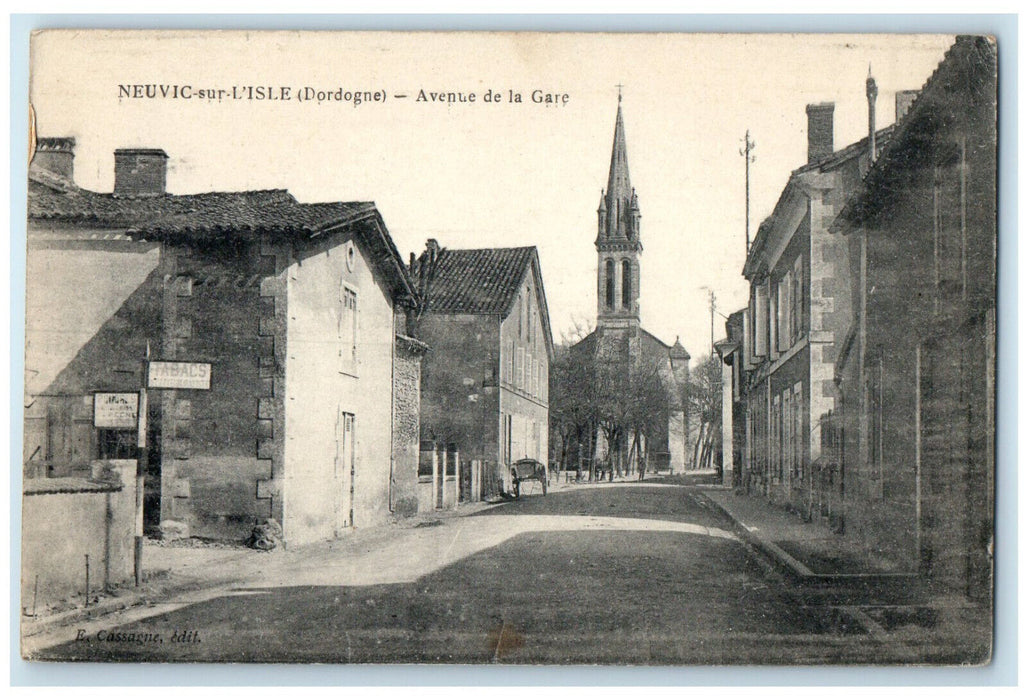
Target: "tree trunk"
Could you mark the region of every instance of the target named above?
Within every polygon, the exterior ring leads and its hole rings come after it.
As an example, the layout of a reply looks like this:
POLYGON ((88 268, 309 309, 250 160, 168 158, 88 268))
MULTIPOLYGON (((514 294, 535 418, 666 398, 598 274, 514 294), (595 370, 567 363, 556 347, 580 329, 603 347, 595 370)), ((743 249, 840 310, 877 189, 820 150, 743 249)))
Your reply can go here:
POLYGON ((591 483, 596 480, 596 427, 593 423, 589 423, 589 482, 591 483))

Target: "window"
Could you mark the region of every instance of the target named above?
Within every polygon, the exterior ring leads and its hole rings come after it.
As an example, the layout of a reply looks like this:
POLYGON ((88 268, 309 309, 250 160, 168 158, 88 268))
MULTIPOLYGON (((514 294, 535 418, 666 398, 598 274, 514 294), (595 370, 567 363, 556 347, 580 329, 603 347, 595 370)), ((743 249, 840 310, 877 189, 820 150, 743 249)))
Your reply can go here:
POLYGON ((792 292, 792 270, 786 272, 778 286, 778 321, 779 325, 778 332, 778 349, 783 352, 791 348, 793 335, 792 330, 792 308, 791 304, 792 292))
POLYGON ((97 429, 97 458, 102 460, 107 459, 135 459, 137 455, 138 430, 106 429, 97 429))
POLYGON ((523 347, 518 347, 517 350, 516 375, 516 385, 519 389, 524 387, 525 383, 525 351, 523 347))
POLYGON ((607 259, 605 266, 606 270, 605 276, 606 280, 605 293, 605 298, 606 306, 609 310, 614 308, 615 292, 615 261, 607 259))
POLYGON ((356 374, 358 357, 357 350, 357 332, 358 328, 357 305, 357 292, 344 284, 340 288, 340 293, 337 334, 338 338, 339 372, 349 374, 356 374))
POLYGON ((755 294, 754 298, 755 310, 755 336, 754 340, 755 348, 755 354, 758 356, 768 356, 768 284, 765 282, 755 287, 755 294))
POLYGON ((632 302, 632 268, 629 260, 622 261, 622 306, 626 309, 630 309, 632 302))
POLYGON ((803 311, 804 292, 803 283, 803 258, 801 254, 795 261, 791 277, 790 302, 790 344, 797 342, 802 334, 804 326, 803 311))
POLYGON ((354 470, 355 440, 355 417, 353 413, 339 412, 338 417, 336 444, 335 469, 335 477, 348 477, 352 475, 354 470))
POLYGON ((418 470, 419 482, 431 482, 434 473, 433 468, 433 461, 435 454, 435 442, 425 440, 420 443, 418 470))
POLYGON ((791 418, 793 405, 791 391, 787 389, 782 394, 782 419, 780 428, 782 433, 782 468, 785 473, 792 473, 794 452, 793 448, 794 436, 792 429, 793 424, 791 418))
POLYGON ((793 446, 794 452, 792 477, 796 479, 802 479, 803 475, 805 435, 803 428, 803 412, 804 404, 802 383, 796 383, 793 388, 793 425, 792 429, 793 435, 793 446))
POLYGON ((518 338, 519 340, 524 337, 524 301, 523 297, 519 295, 518 300, 518 338))
POLYGON ((526 306, 526 310, 525 314, 526 318, 526 340, 531 344, 532 337, 534 314, 534 310, 532 306, 532 302, 531 287, 527 287, 525 292, 526 306))

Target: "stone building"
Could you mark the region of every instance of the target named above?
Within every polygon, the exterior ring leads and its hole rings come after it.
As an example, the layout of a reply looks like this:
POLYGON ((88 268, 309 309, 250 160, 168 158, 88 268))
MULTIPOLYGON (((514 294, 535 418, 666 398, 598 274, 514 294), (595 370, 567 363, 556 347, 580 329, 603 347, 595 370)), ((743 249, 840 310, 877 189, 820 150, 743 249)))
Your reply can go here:
POLYGON ((630 180, 624 122, 619 94, 607 188, 602 192, 597 212, 598 222, 595 244, 598 256, 597 279, 597 325, 594 331, 570 348, 570 352, 599 368, 620 376, 626 389, 633 383, 627 377, 657 372, 666 389, 667 398, 657 410, 660 415, 652 420, 649 434, 641 436, 644 443, 633 452, 631 438, 626 438, 619 447, 620 454, 610 450, 601 435, 594 441, 593 458, 633 468, 632 461, 640 454, 649 454, 652 467, 682 471, 687 463, 689 450, 686 412, 684 408, 683 389, 688 380, 690 356, 677 339, 673 345, 668 345, 641 327, 639 298, 641 269, 639 259, 643 249, 640 233, 640 214, 639 200, 630 180))
MULTIPOLYGON (((458 453, 462 462, 481 461, 480 490, 472 498, 477 499, 510 488, 509 465, 525 456, 547 463, 549 427, 549 367, 553 354, 553 342, 537 248, 445 249, 431 238, 423 255, 411 261, 412 276, 424 292, 423 312, 417 322, 417 334, 430 348, 424 359, 421 389, 421 433, 424 443, 444 445, 458 453)), ((430 463, 423 464, 421 481, 431 481, 430 463)))
POLYGON ((822 458, 822 416, 837 409, 837 391, 833 381, 836 356, 851 321, 847 248, 841 236, 830 231, 830 225, 867 172, 877 152, 889 141, 893 127, 877 130, 873 117, 878 88, 870 74, 865 85, 869 109, 868 136, 840 150, 834 148, 833 103, 808 104, 808 162, 792 173, 771 214, 759 225, 742 272, 750 284, 750 301, 743 313, 742 371, 741 392, 744 397, 746 438, 743 452, 741 482, 749 491, 786 505, 808 516, 837 520, 844 486, 836 463, 822 458))
POLYGON ((833 225, 848 246, 854 316, 840 343, 834 376, 842 405, 833 417, 835 459, 846 473, 845 534, 906 571, 918 571, 942 587, 985 602, 991 599, 995 427, 997 183, 997 73, 995 44, 985 37, 959 37, 897 126, 892 139, 833 225))
POLYGON ((743 360, 744 336, 744 310, 738 310, 728 316, 725 324, 726 337, 715 343, 715 349, 722 362, 722 483, 727 486, 740 486, 742 479, 743 464, 746 454, 746 402, 742 389, 746 380, 743 360))
POLYGON ((300 203, 285 190, 170 195, 165 189, 167 156, 157 149, 123 149, 116 152, 114 193, 90 192, 74 184, 72 139, 41 139, 30 171, 26 303, 27 310, 24 466, 26 478, 64 476, 80 472, 94 459, 136 457, 136 430, 97 427, 92 403, 97 392, 139 393, 147 348, 152 360, 210 364, 210 389, 150 389, 148 399, 148 462, 145 514, 149 526, 170 520, 184 522, 195 536, 244 539, 258 520, 279 519, 290 545, 325 539, 415 508, 420 343, 404 335, 404 309, 416 304, 416 290, 373 202, 300 203))

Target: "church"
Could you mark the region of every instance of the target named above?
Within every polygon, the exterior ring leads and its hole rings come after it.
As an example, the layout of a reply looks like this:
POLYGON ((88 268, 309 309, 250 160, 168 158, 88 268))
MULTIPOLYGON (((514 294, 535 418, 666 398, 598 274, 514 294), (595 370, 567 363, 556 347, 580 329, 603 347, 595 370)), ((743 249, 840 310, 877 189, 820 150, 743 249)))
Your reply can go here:
POLYGON ((640 210, 638 196, 630 180, 624 124, 619 94, 607 189, 601 193, 595 246, 598 254, 597 277, 597 321, 595 330, 572 347, 571 353, 583 358, 594 368, 597 394, 624 392, 624 397, 611 396, 611 402, 629 415, 633 403, 646 402, 645 392, 658 401, 650 401, 641 406, 647 414, 644 419, 630 418, 633 434, 621 434, 616 430, 598 428, 592 449, 593 459, 617 471, 635 472, 640 458, 645 457, 648 469, 670 469, 674 472, 683 471, 688 461, 688 417, 685 409, 684 390, 688 381, 690 356, 678 340, 670 346, 641 327, 639 295, 641 274, 640 257, 643 250, 640 234, 640 210), (658 378, 662 390, 654 393, 650 388, 658 378))

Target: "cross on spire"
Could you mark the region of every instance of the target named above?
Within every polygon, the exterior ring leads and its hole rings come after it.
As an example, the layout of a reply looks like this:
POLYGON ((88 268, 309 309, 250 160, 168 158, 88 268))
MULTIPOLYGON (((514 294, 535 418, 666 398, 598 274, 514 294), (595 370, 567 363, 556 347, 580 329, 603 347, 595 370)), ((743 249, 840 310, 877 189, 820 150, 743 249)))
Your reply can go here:
POLYGON ((616 86, 618 89, 618 102, 620 103, 622 100, 622 88, 625 86, 619 82, 616 86))

